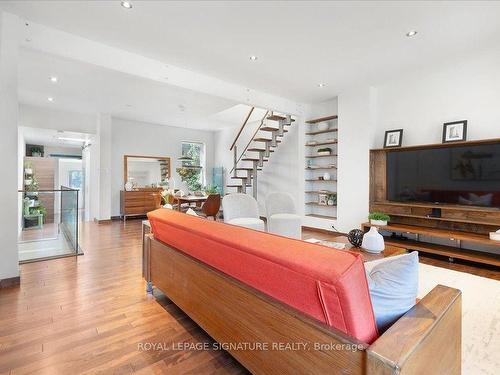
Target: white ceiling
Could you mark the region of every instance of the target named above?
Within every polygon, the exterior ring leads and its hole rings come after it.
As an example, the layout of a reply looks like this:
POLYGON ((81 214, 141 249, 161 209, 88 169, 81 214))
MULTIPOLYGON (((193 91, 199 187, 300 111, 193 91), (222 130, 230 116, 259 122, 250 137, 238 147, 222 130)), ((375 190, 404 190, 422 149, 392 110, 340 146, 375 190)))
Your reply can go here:
POLYGON ((178 66, 266 92, 304 102, 315 102, 331 98, 351 86, 363 84, 376 84, 403 73, 454 60, 472 54, 477 50, 498 46, 500 42, 500 2, 462 1, 458 2, 408 1, 391 2, 371 1, 363 2, 329 1, 218 1, 132 1, 133 9, 126 10, 116 1, 2 1, 0 8, 36 22, 178 66), (419 32, 415 38, 406 38, 406 32, 414 29, 419 32), (249 55, 258 55, 258 60, 254 63, 249 60, 249 55), (321 82, 328 85, 321 89, 316 86, 321 82))
POLYGON ((210 116, 238 104, 228 100, 159 82, 142 78, 84 63, 65 59, 22 47, 20 54, 19 75, 19 98, 22 103, 68 111, 88 113, 108 113, 116 117, 167 125, 211 130, 240 124, 243 118, 233 123, 220 121, 210 116), (59 82, 55 84, 50 81, 50 76, 57 76, 59 82), (49 96, 53 98, 53 102, 48 101, 49 96))

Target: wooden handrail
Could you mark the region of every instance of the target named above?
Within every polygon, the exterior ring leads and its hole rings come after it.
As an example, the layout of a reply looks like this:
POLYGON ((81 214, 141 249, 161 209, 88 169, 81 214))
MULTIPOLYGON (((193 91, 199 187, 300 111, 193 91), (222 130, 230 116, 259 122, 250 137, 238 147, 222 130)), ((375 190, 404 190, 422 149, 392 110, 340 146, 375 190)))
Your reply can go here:
MULTIPOLYGON (((259 125, 250 139, 243 151, 240 155, 236 162, 236 164, 240 161, 242 157, 245 153, 249 146, 251 144, 255 137, 258 132, 262 126, 264 122, 264 121, 269 113, 269 111, 266 111, 266 112, 262 118, 259 125)), ((233 169, 229 172, 231 173, 233 171, 235 167, 233 165, 233 169)))
POLYGON ((235 139, 230 148, 230 151, 233 150, 234 146, 235 146, 238 139, 246 125, 255 107, 251 107, 251 108, 247 116, 238 133, 235 139))

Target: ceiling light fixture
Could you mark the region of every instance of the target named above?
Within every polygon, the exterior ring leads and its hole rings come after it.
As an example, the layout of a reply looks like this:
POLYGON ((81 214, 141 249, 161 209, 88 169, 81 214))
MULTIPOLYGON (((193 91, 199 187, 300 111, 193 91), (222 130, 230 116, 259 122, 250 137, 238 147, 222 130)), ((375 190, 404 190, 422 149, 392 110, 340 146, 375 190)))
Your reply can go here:
POLYGON ((121 6, 127 9, 131 9, 132 7, 132 6, 131 2, 127 1, 121 1, 121 6))
POLYGON ((58 78, 56 76, 52 76, 51 75, 50 80, 52 83, 56 83, 58 82, 58 78))
POLYGON ((253 55, 252 55, 248 58, 252 61, 255 61, 259 58, 257 56, 253 55))
POLYGON ((54 100, 54 98, 53 97, 49 97, 46 99, 50 102, 53 102, 54 100))
POLYGON ((326 84, 324 83, 319 83, 318 86, 320 88, 322 88, 326 86, 326 84))
POLYGON ((414 30, 412 30, 406 33, 407 38, 408 37, 412 37, 415 36, 418 32, 414 30))

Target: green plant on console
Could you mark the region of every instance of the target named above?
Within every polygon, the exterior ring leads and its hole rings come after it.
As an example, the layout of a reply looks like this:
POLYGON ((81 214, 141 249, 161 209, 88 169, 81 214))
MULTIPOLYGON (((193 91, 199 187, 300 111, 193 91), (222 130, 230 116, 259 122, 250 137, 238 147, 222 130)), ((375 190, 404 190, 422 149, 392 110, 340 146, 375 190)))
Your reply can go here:
POLYGON ((371 220, 389 221, 390 221, 390 216, 386 214, 377 212, 373 212, 368 215, 368 219, 371 220))

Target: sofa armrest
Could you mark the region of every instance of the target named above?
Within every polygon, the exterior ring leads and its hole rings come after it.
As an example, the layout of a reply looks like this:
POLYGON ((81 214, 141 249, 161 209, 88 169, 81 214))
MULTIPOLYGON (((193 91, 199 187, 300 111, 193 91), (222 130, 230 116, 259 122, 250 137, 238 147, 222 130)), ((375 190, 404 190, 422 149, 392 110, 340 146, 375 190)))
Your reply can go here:
POLYGON ((441 285, 438 285, 418 303, 395 323, 367 349, 368 359, 368 374, 386 375, 393 374, 448 374, 452 375, 461 373, 461 291, 441 285))

